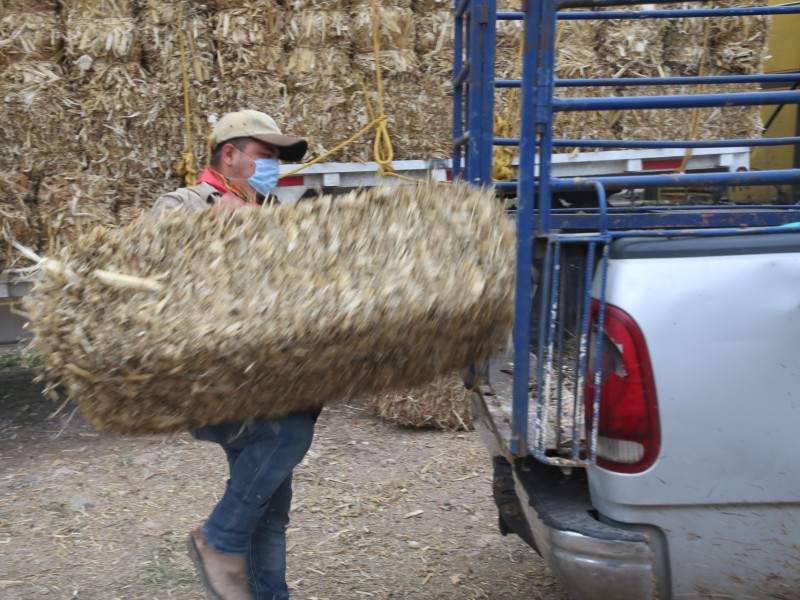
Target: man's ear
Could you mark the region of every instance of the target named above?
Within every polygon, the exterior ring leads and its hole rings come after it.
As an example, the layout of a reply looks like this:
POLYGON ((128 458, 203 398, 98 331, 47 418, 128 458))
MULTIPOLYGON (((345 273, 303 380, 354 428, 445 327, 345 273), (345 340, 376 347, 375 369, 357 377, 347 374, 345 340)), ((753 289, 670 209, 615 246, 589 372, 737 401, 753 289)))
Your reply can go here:
POLYGON ((221 162, 228 166, 233 166, 235 159, 235 154, 237 153, 237 149, 233 145, 229 143, 225 143, 222 148, 221 153, 221 162))

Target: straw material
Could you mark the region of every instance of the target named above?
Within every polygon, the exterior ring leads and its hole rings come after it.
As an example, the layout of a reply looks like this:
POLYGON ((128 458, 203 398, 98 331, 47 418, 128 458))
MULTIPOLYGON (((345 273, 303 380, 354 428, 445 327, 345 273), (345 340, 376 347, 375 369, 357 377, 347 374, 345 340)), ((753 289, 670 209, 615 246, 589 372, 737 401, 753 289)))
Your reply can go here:
POLYGON ((101 61, 114 62, 112 61, 133 62, 140 60, 141 50, 136 19, 129 17, 117 17, 97 18, 87 17, 79 15, 70 16, 66 19, 65 44, 67 60, 76 61, 85 55, 96 62, 101 61))
POLYGON ((41 181, 37 196, 38 208, 41 224, 41 247, 46 254, 53 255, 76 240, 79 236, 92 230, 95 226, 100 225, 112 227, 116 225, 115 206, 117 194, 115 190, 109 187, 108 179, 83 173, 68 173, 53 177, 46 177, 41 181))
MULTIPOLYGON (((415 22, 415 14, 407 8, 377 6, 378 39, 381 48, 387 50, 393 49, 408 50, 414 48, 415 22)), ((352 21, 353 44, 354 52, 358 54, 373 52, 373 23, 371 5, 367 2, 353 8, 352 21)))
POLYGON ((61 3, 59 0, 0 0, 0 12, 43 12, 48 11, 55 12, 61 3))
POLYGON ((23 60, 37 61, 57 60, 63 46, 63 35, 60 27, 59 19, 55 12, 27 12, 4 14, 0 20, 0 67, 23 60))
POLYGON ((308 409, 339 399, 413 387, 493 354, 506 340, 513 320, 515 234, 491 191, 464 185, 422 186, 383 186, 344 197, 256 211, 172 213, 161 219, 140 219, 116 231, 98 228, 42 267, 45 277, 24 300, 36 341, 51 375, 60 380, 92 426, 122 433, 174 432, 206 424, 308 409))
POLYGON ((218 76, 213 35, 210 19, 204 15, 183 13, 179 23, 177 11, 173 7, 175 3, 150 0, 149 9, 144 18, 145 24, 142 29, 143 57, 148 69, 161 80, 179 85, 182 80, 182 68, 180 44, 180 34, 183 36, 184 53, 187 76, 194 82, 211 83, 218 76), (159 5, 164 4, 163 11, 159 5))
POLYGON ((325 10, 338 11, 347 11, 351 5, 351 0, 283 0, 283 4, 290 10, 296 12, 325 10))
POLYGON ((428 384, 404 391, 397 391, 371 397, 367 399, 367 405, 379 416, 398 425, 422 428, 433 428, 453 431, 473 429, 473 419, 470 401, 460 377, 455 373, 450 373, 435 380, 428 384))
POLYGON ((35 249, 38 249, 38 222, 30 202, 32 198, 32 190, 28 178, 24 176, 13 175, 6 173, 0 173, 0 184, 4 192, 0 199, 0 272, 8 268, 14 267, 19 255, 6 240, 6 236, 35 249))
POLYGON ((285 67, 283 47, 286 33, 286 13, 272 0, 258 0, 247 3, 244 7, 225 10, 216 13, 212 18, 219 71, 224 76, 234 76, 259 73, 276 75, 284 73, 285 67))
POLYGON ((88 19, 98 19, 128 17, 133 17, 136 0, 63 0, 63 9, 70 19, 76 16, 88 19))
POLYGON ((0 147, 0 163, 6 165, 6 170, 37 175, 46 170, 56 170, 67 164, 74 166, 79 158, 79 149, 62 145, 70 121, 68 117, 71 95, 66 85, 63 69, 57 64, 47 61, 38 62, 23 61, 6 66, 0 72, 0 87, 3 91, 4 110, 0 111, 0 134, 4 140, 0 147))

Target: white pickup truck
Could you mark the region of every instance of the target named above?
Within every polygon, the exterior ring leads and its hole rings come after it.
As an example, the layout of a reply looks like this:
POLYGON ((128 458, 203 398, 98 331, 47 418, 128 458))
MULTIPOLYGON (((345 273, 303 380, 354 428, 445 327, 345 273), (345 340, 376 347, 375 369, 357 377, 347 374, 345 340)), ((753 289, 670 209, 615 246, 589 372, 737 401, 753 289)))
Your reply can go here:
POLYGON ((542 362, 531 354, 530 379, 549 378, 530 407, 530 447, 540 446, 552 464, 512 455, 512 357, 505 356, 491 364, 473 398, 481 434, 492 455, 495 468, 494 491, 503 532, 517 532, 543 556, 570 595, 577 600, 714 599, 800 599, 800 464, 794 451, 800 428, 800 227, 792 227, 781 233, 696 237, 633 237, 614 240, 608 247, 607 261, 580 262, 573 255, 562 262, 567 290, 580 284, 566 275, 567 269, 593 268, 587 357, 580 374, 568 324, 566 333, 554 332, 552 348, 545 348, 542 362), (589 441, 595 406, 600 407, 596 424, 596 461, 585 468, 560 468, 557 456, 572 444, 571 433, 589 441), (550 435, 538 439, 542 420, 549 424, 550 435), (603 325, 598 328, 601 298, 603 325))

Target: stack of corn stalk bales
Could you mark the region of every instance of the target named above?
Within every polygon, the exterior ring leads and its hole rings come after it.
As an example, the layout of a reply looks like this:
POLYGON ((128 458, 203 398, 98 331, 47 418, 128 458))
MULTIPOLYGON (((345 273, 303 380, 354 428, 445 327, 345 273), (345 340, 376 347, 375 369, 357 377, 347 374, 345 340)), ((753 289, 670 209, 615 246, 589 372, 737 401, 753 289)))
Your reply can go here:
MULTIPOLYGON (((387 119, 387 126, 395 159, 423 157, 430 158, 445 157, 451 155, 451 133, 452 95, 449 85, 449 75, 433 71, 433 59, 426 65, 421 63, 417 44, 418 25, 422 23, 429 27, 434 27, 430 13, 422 12, 427 8, 425 3, 413 10, 410 2, 378 2, 374 12, 370 0, 354 1, 352 10, 354 35, 353 58, 355 71, 366 84, 368 104, 356 112, 358 126, 363 126, 380 113, 381 103, 387 119), (373 23, 377 30, 378 52, 376 57, 373 30, 373 23), (381 76, 382 96, 378 90, 377 73, 381 76)), ((351 156, 356 159, 373 159, 372 139, 368 138, 355 145, 351 156)), ((444 39, 441 46, 441 52, 446 52, 444 39)))
POLYGON ((32 203, 32 191, 29 179, 23 175, 13 175, 0 173, 0 183, 4 192, 0 200, 0 215, 2 222, 0 229, 0 271, 15 267, 19 257, 15 250, 6 240, 6 236, 15 239, 32 248, 38 248, 39 242, 39 224, 32 203))
POLYGON ((122 209, 121 221, 125 222, 133 215, 147 207, 156 197, 171 187, 178 187, 180 181, 176 176, 180 159, 190 150, 194 159, 194 167, 198 170, 207 158, 206 140, 209 130, 208 118, 210 101, 220 83, 211 22, 212 8, 205 3, 167 0, 148 0, 140 3, 137 19, 142 45, 142 63, 148 73, 146 81, 150 96, 145 110, 130 110, 134 116, 130 126, 130 136, 138 148, 139 192, 132 213, 122 209), (185 97, 184 84, 187 88, 185 97))
MULTIPOLYGON (((5 193, 0 203, 0 231, 34 247, 39 248, 39 220, 34 197, 41 174, 71 167, 76 156, 63 146, 70 105, 69 94, 61 61, 63 53, 63 35, 55 2, 4 1, 0 13, 0 84, 3 109, 0 113, 0 134, 4 140, 0 148, 0 162, 3 166, 0 178, 5 193)), ((1 240, 0 270, 15 267, 15 257, 6 241, 1 240)))
MULTIPOLYGON (((184 183, 177 167, 186 152, 198 170, 207 163, 209 119, 232 110, 256 108, 273 115, 285 131, 308 137, 311 158, 327 152, 369 123, 380 111, 375 68, 381 68, 382 100, 395 159, 427 159, 451 156, 453 18, 450 0, 377 1, 378 61, 374 57, 371 0, 206 0, 7 0, 0 2, 0 80, 4 111, 0 111, 1 159, 5 176, 29 178, 28 204, 36 222, 42 222, 46 248, 59 248, 56 224, 70 229, 79 217, 62 218, 69 205, 89 221, 110 222, 109 210, 121 223, 142 212, 159 195, 184 183), (92 189, 98 200, 75 196, 77 186, 92 189)), ((558 78, 664 76, 761 72, 768 18, 753 16, 718 19, 560 21, 555 73, 558 78)), ((555 120, 555 138, 621 139, 758 137, 761 129, 758 107, 704 109, 559 113, 555 120)), ((497 78, 519 77, 520 22, 497 23, 497 78)), ((558 88, 555 94, 566 97, 729 91, 735 88, 558 88)), ((520 94, 505 88, 496 92, 496 127, 515 134, 520 94)), ((374 159, 373 132, 330 157, 334 161, 374 159)), ((752 0, 715 0, 713 7, 747 5, 752 0)), ((499 10, 521 10, 520 0, 502 0, 499 10)))
POLYGON ((326 402, 413 387, 495 354, 506 340, 513 320, 515 234, 513 227, 490 190, 465 185, 384 186, 338 198, 322 197, 318 202, 231 213, 171 213, 160 219, 140 219, 118 229, 98 228, 41 265, 44 277, 24 300, 35 338, 51 376, 60 381, 93 426, 123 433, 172 432, 211 423, 311 409, 326 402))
MULTIPOLYGON (((768 22, 765 16, 678 19, 654 22, 650 20, 605 21, 598 32, 597 71, 602 76, 620 77, 747 74, 762 72, 768 22)), ((612 139, 707 139, 760 137, 762 130, 759 107, 718 107, 709 109, 657 110, 639 110, 620 113, 614 127, 612 139)), ((744 91, 742 86, 700 86, 628 87, 617 91, 622 96, 716 93, 744 91)), ((749 0, 717 0, 712 7, 753 6, 749 0)), ((659 8, 709 8, 707 3, 665 5, 659 8)))
POLYGON ((458 373, 451 373, 440 377, 428 384, 403 391, 393 391, 369 397, 367 401, 368 406, 379 416, 398 425, 421 428, 434 428, 454 431, 459 430, 470 430, 474 427, 469 396, 458 373))
MULTIPOLYGON (((329 151, 356 131, 357 125, 351 117, 351 104, 354 98, 359 107, 364 103, 359 82, 352 65, 353 27, 349 0, 333 1, 298 1, 290 3, 285 37, 286 67, 284 82, 286 89, 285 123, 293 134, 305 137, 309 140, 309 156, 319 156, 329 151)), ((339 152, 330 160, 339 161, 346 160, 345 152, 339 152)))
POLYGON ((6 169, 16 167, 15 171, 33 174, 61 165, 53 164, 53 159, 66 149, 59 147, 55 150, 51 142, 62 139, 66 120, 66 99, 69 95, 65 89, 64 72, 60 63, 63 50, 63 37, 56 11, 56 2, 20 2, 4 2, 0 17, 0 84, 2 92, 3 109, 0 113, 0 132, 4 140, 0 150, 0 160, 6 169))

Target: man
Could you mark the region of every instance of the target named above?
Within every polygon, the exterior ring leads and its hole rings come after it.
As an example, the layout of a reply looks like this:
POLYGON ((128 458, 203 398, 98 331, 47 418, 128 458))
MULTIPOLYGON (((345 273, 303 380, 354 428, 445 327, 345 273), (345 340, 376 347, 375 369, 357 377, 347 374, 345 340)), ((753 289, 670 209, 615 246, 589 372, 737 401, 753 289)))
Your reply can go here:
MULTIPOLYGON (((291 480, 294 467, 301 462, 311 444, 316 414, 301 412, 280 418, 256 419, 203 427, 191 432, 197 439, 218 442, 226 453, 230 474, 224 494, 204 524, 189 535, 188 548, 208 596, 215 600, 285 600, 289 595, 285 579, 286 532, 292 495, 291 480)), ((240 209, 257 208, 277 184, 279 159, 295 162, 301 160, 307 149, 307 142, 301 138, 283 135, 271 117, 254 109, 224 115, 213 128, 211 139, 212 154, 209 167, 202 172, 197 185, 165 194, 156 201, 151 214, 161 215, 170 210, 240 209)))

